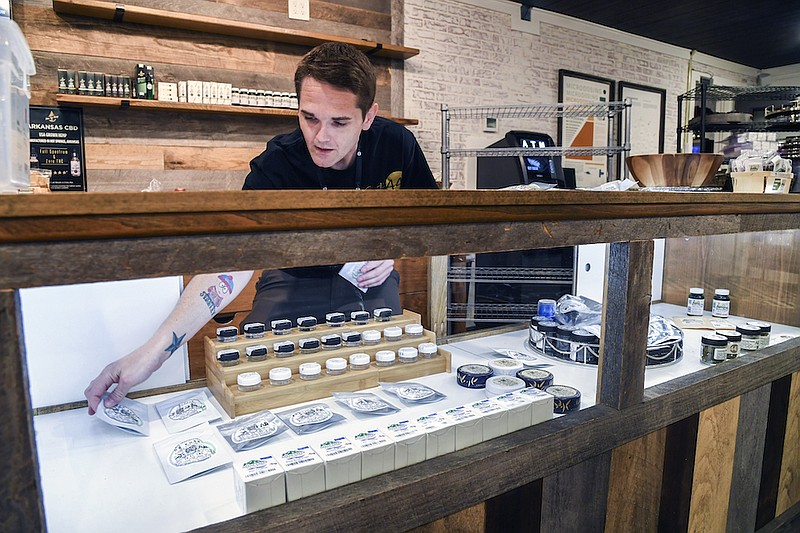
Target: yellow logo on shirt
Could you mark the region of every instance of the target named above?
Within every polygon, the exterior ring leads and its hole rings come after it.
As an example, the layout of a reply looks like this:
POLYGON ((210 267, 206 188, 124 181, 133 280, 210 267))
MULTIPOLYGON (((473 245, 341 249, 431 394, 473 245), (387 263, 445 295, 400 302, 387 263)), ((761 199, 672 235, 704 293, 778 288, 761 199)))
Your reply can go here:
POLYGON ((384 182, 377 187, 379 189, 400 189, 402 180, 402 171, 394 171, 388 175, 384 182))

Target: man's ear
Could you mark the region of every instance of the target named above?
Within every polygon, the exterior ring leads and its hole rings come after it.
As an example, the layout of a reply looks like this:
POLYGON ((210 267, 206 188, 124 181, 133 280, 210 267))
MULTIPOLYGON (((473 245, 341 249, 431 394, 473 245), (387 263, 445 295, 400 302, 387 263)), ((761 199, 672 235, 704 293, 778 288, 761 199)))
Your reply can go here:
POLYGON ((362 125, 362 130, 364 131, 368 130, 371 126, 377 114, 378 110, 378 104, 374 102, 367 112, 362 125))

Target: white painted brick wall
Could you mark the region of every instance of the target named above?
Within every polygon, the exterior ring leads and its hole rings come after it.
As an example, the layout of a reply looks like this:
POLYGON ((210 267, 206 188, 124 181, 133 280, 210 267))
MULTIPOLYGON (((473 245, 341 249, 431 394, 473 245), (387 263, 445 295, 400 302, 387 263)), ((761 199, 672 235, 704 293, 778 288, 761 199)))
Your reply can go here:
MULTIPOLYGON (((421 49, 421 53, 405 62, 404 114, 420 121, 413 129, 436 177, 441 179, 441 103, 451 106, 496 105, 557 102, 559 69, 566 69, 620 81, 625 81, 667 89, 667 101, 665 135, 665 152, 676 150, 677 96, 685 91, 689 61, 622 42, 612 40, 541 22, 539 36, 511 29, 511 15, 454 1, 407 0, 404 4, 404 45, 421 49)), ((485 146, 510 129, 526 129, 545 132, 557 140, 556 121, 499 119, 498 134, 483 134, 481 121, 451 120, 451 147, 475 148, 485 146)), ((696 69, 733 79, 740 79, 746 86, 755 84, 754 78, 704 65, 695 65, 696 69)), ((463 188, 465 159, 452 158, 451 163, 452 188, 463 188)))

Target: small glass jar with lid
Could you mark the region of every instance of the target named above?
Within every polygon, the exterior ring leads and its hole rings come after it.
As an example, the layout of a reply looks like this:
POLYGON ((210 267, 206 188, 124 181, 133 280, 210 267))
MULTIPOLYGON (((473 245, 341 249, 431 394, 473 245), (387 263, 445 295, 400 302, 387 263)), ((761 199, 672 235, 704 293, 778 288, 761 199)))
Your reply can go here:
POLYGON ((308 362, 300 365, 299 370, 301 380, 305 380, 307 381, 319 379, 321 376, 321 364, 314 362, 308 362))
POLYGON ((344 374, 347 370, 347 360, 340 357, 332 358, 326 360, 326 371, 328 375, 339 375, 344 374))
POLYGON ((391 321, 392 317, 392 308, 378 308, 373 310, 373 316, 376 321, 381 322, 391 321))
POLYGON ((240 351, 233 349, 226 349, 217 351, 216 358, 220 365, 226 367, 238 365, 240 361, 240 351))
POLYGON ((316 329, 318 322, 315 316, 306 316, 304 317, 300 317, 296 320, 299 331, 307 332, 316 329))
POLYGON ((376 330, 366 330, 362 332, 362 343, 365 345, 375 345, 380 343, 381 339, 381 335, 380 331, 376 330))
POLYGON ((727 338, 721 335, 713 334, 702 335, 701 342, 701 361, 708 364, 717 364, 726 360, 727 360, 727 338))
POLYGON ((727 346, 726 350, 727 354, 727 359, 734 359, 738 356, 740 352, 740 348, 742 337, 741 333, 734 331, 718 331, 717 334, 724 336, 727 340, 727 346))
POLYGON ((755 325, 747 324, 743 324, 736 327, 736 331, 741 334, 741 340, 740 349, 742 352, 749 351, 755 351, 759 349, 760 338, 761 334, 761 328, 755 325))
POLYGON ((704 288, 695 287, 690 289, 687 301, 687 315, 692 316, 703 316, 705 302, 704 295, 704 288))
POLYGON ((758 321, 747 322, 748 325, 756 326, 760 329, 759 344, 759 349, 762 349, 768 347, 770 343, 771 331, 771 326, 769 323, 758 321))
POLYGON ((290 384, 292 381, 292 372, 290 368, 286 367, 276 367, 269 370, 269 378, 271 386, 282 386, 290 384))
POLYGON ((326 322, 329 327, 340 327, 344 326, 345 322, 345 317, 344 313, 338 312, 334 312, 326 314, 326 322))
POLYGON ((391 350, 379 350, 375 355, 376 366, 381 367, 386 367, 391 366, 395 364, 396 356, 395 352, 391 350))
POLYGON ((370 365, 370 356, 366 353, 355 353, 350 355, 349 359, 350 363, 350 369, 355 371, 356 370, 365 370, 369 369, 370 365))
POLYGON ((417 348, 411 347, 402 347, 398 349, 398 359, 400 363, 413 363, 417 361, 418 357, 418 352, 417 348))
POLYGON ((347 332, 343 332, 341 335, 343 345, 347 347, 351 347, 360 346, 362 343, 362 333, 355 331, 351 331, 347 332))
POLYGON ((420 324, 409 324, 404 327, 404 331, 406 336, 412 338, 417 338, 422 336, 424 332, 424 327, 420 324))
POLYGON ((235 342, 238 338, 238 328, 235 326, 224 326, 216 329, 216 336, 218 342, 235 342))
POLYGON ((401 340, 403 332, 402 328, 398 326, 391 326, 383 329, 383 337, 386 342, 392 342, 401 340))
POLYGON ((287 319, 280 319, 276 320, 272 320, 270 324, 273 334, 278 335, 283 335, 291 333, 292 329, 292 322, 287 319))
POLYGON ((267 359, 268 354, 268 350, 267 346, 263 345, 253 345, 245 347, 246 356, 248 361, 253 362, 263 361, 267 359))
POLYGON ((273 343, 273 352, 275 357, 281 358, 293 356, 295 352, 295 343, 287 340, 288 341, 281 341, 273 343))
POLYGON ((417 348, 419 353, 422 358, 427 359, 435 358, 438 354, 438 348, 437 344, 429 342, 419 344, 417 348))
POLYGON ((728 318, 730 313, 730 307, 731 303, 730 296, 730 291, 727 289, 715 289, 715 293, 712 300, 712 308, 711 313, 713 317, 722 318, 728 318))
POLYGON ((307 354, 319 352, 321 344, 319 339, 311 337, 298 340, 298 344, 299 350, 301 354, 307 354))
POLYGON ((265 336, 266 328, 265 323, 255 322, 244 324, 242 328, 245 338, 249 339, 262 338, 265 336))
POLYGON ((329 334, 321 337, 322 350, 334 350, 340 348, 342 345, 342 339, 340 335, 336 334, 329 334))
POLYGON ((240 392, 253 392, 260 389, 262 381, 260 374, 257 372, 245 372, 237 375, 237 387, 240 392))
POLYGON ((367 325, 370 319, 370 315, 369 312, 365 311, 354 311, 350 313, 351 321, 353 325, 367 325))

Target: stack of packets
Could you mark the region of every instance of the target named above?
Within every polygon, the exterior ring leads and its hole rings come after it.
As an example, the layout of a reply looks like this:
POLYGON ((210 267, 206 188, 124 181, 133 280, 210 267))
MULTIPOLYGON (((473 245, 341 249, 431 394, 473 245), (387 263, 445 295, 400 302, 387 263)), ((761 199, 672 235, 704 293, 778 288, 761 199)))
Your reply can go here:
MULTIPOLYGON (((154 406, 168 432, 175 435, 154 444, 155 451, 161 463, 169 483, 173 484, 231 463, 232 458, 225 448, 219 432, 207 424, 222 417, 203 391, 194 391, 159 402, 154 406)), ((149 405, 125 397, 118 405, 110 408, 103 407, 104 395, 97 413, 99 419, 121 430, 135 434, 149 436, 152 419, 149 405)))

